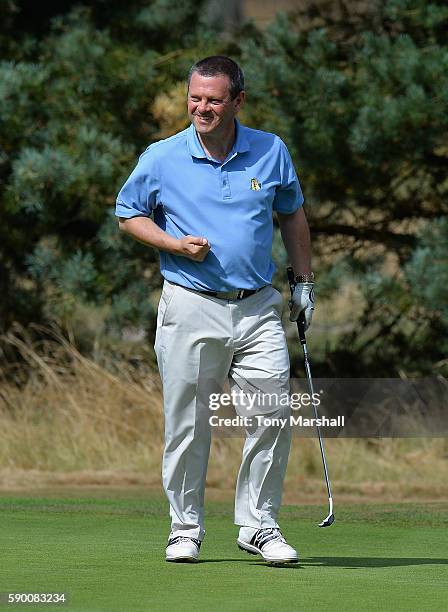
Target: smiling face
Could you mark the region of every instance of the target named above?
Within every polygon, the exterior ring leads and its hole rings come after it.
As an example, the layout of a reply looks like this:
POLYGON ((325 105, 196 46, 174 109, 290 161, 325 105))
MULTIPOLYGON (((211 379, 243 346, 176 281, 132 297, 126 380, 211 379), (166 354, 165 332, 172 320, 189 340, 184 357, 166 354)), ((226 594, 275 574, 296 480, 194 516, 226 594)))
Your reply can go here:
POLYGON ((242 91, 232 100, 230 92, 230 81, 227 75, 203 76, 193 71, 189 85, 187 106, 189 118, 199 134, 206 136, 211 135, 215 136, 224 135, 233 131, 234 119, 242 104, 245 95, 242 91))

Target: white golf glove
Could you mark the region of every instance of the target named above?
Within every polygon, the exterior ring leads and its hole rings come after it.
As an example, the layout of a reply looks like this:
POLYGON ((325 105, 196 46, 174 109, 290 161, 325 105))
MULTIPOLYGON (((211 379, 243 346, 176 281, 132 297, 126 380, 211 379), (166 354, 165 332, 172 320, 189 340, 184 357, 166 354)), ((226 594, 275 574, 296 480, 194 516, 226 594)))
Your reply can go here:
POLYGON ((301 282, 296 283, 292 297, 289 302, 290 310, 290 321, 297 321, 300 313, 304 310, 305 320, 305 329, 308 329, 311 323, 314 309, 314 282, 301 282))

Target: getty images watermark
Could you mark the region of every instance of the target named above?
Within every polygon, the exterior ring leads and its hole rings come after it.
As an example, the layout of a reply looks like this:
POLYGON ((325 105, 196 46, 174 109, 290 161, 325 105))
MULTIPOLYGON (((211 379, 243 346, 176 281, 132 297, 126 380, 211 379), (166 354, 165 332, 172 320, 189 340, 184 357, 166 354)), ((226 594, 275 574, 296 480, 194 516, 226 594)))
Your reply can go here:
POLYGON ((232 417, 221 416, 213 413, 209 418, 209 422, 212 427, 275 427, 284 428, 289 425, 291 427, 334 427, 343 428, 345 424, 345 416, 341 415, 331 418, 324 415, 316 417, 307 417, 300 414, 290 414, 286 416, 281 416, 286 410, 297 411, 304 407, 319 407, 321 403, 320 392, 309 393, 269 392, 258 391, 251 393, 241 389, 220 393, 210 393, 209 398, 209 409, 216 412, 223 407, 234 406, 240 413, 244 411, 248 414, 238 414, 232 417), (263 412, 268 410, 270 414, 251 414, 252 411, 263 412))
POLYGON ((315 378, 314 383, 315 394, 311 396, 306 379, 292 378, 288 381, 271 379, 231 380, 225 387, 210 379, 200 380, 197 388, 199 401, 209 412, 209 423, 216 436, 232 436, 257 435, 264 427, 291 428, 294 435, 314 438, 318 426, 323 437, 363 438, 378 437, 448 437, 448 383, 442 376, 410 379, 393 378, 331 379, 315 378))

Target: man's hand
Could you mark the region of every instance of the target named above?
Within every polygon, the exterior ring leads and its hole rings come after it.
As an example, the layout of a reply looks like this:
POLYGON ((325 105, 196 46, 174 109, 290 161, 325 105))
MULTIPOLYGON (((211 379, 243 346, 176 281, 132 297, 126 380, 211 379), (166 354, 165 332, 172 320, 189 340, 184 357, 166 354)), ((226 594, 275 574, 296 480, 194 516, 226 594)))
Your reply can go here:
POLYGON ((210 249, 210 244, 206 238, 188 235, 180 239, 178 239, 168 234, 156 225, 152 219, 141 216, 137 216, 129 219, 119 218, 119 226, 120 230, 124 231, 140 242, 166 252, 176 255, 184 256, 195 261, 202 262, 205 258, 210 249))
POLYGON ((314 309, 314 282, 300 282, 295 285, 293 294, 289 304, 291 310, 290 315, 290 321, 297 321, 298 318, 301 312, 304 311, 305 321, 305 329, 308 329, 311 323, 314 309))
POLYGON ((177 254, 181 255, 198 262, 202 262, 205 258, 207 254, 210 250, 210 245, 207 239, 202 237, 197 237, 188 235, 183 238, 179 240, 179 250, 177 254))

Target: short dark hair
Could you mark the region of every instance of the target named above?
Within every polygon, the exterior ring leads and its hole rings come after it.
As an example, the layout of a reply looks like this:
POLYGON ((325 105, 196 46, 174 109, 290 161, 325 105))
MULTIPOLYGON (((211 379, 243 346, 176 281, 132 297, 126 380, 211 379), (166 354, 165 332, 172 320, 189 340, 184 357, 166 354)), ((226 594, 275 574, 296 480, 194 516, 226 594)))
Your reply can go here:
POLYGON ((212 76, 223 75, 228 76, 230 83, 230 90, 231 98, 234 99, 240 92, 244 90, 244 75, 239 65, 227 56, 209 56, 195 63, 190 69, 188 77, 188 87, 192 76, 195 72, 202 76, 210 77, 212 76))

